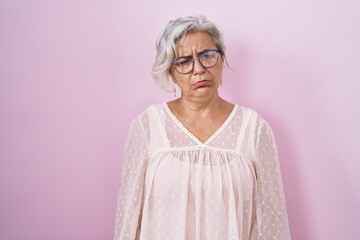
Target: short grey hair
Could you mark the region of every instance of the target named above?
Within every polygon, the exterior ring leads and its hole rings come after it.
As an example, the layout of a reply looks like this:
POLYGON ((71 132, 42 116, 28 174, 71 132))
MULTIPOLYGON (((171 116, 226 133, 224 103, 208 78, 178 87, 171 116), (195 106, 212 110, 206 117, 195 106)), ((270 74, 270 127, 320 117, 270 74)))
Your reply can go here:
POLYGON ((160 34, 156 42, 156 48, 157 50, 156 59, 152 69, 152 76, 155 82, 161 87, 167 91, 172 91, 173 87, 170 81, 170 75, 169 71, 171 63, 175 56, 175 46, 177 42, 189 32, 202 31, 208 33, 212 38, 215 45, 220 51, 222 58, 225 58, 225 47, 223 38, 222 34, 216 25, 210 21, 204 16, 188 16, 190 17, 178 18, 169 22, 165 28, 160 34))

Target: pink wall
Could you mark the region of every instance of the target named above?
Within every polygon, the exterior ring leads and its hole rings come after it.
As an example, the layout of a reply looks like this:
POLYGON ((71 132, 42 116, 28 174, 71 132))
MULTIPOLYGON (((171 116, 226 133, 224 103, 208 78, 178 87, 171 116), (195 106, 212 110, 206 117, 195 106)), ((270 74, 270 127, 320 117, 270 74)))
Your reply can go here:
POLYGON ((172 99, 172 95, 161 91, 151 82, 150 69, 155 56, 154 43, 159 32, 169 20, 179 16, 205 14, 223 29, 228 51, 228 60, 234 71, 226 71, 221 92, 223 96, 234 102, 255 108, 272 124, 278 144, 293 240, 360 240, 360 177, 359 172, 360 112, 360 27, 360 3, 356 1, 308 1, 300 3, 277 2, 249 3, 226 0, 220 2, 196 1, 142 1, 100 1, 0 0, 0 239, 13 240, 112 239, 116 200, 121 174, 121 152, 130 120, 150 104, 172 99))

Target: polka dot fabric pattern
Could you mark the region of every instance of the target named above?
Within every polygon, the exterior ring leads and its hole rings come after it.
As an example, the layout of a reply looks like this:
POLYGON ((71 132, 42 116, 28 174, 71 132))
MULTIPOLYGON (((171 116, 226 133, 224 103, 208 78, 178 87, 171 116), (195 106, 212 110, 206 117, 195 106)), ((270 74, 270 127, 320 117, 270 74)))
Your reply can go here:
POLYGON ((182 147, 196 146, 197 143, 185 132, 188 130, 181 126, 180 128, 178 124, 177 123, 177 119, 173 117, 168 117, 164 119, 164 123, 166 133, 170 146, 179 148, 182 147))
POLYGON ((147 240, 180 239, 199 240, 232 239, 247 240, 273 239, 286 240, 290 239, 285 203, 275 142, 269 125, 254 110, 236 105, 222 126, 204 144, 191 134, 174 116, 166 103, 151 106, 134 120, 131 126, 125 150, 122 180, 118 197, 117 210, 115 225, 115 240, 142 239, 147 240))
POLYGON ((145 167, 147 160, 146 139, 144 133, 146 132, 142 128, 139 121, 134 121, 131 126, 125 149, 125 154, 124 158, 122 179, 120 187, 121 191, 118 197, 117 212, 115 226, 115 239, 139 239, 138 236, 140 229, 138 225, 140 218, 141 205, 143 190, 143 181, 145 174, 145 167))
POLYGON ((236 149, 236 143, 237 143, 240 132, 242 121, 243 121, 242 110, 240 110, 234 112, 234 116, 231 120, 227 126, 223 125, 223 128, 216 137, 216 138, 211 139, 213 140, 209 143, 209 146, 218 147, 225 149, 229 149, 234 150, 236 149))

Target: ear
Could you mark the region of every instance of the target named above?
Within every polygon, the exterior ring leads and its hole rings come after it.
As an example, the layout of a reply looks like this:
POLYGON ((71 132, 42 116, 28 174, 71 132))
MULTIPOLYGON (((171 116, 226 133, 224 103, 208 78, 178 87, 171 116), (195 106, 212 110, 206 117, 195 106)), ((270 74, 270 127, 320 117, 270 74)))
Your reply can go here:
POLYGON ((224 69, 225 57, 223 56, 221 56, 221 64, 223 69, 224 69))
POLYGON ((171 81, 172 82, 175 84, 176 82, 174 75, 174 71, 171 67, 168 71, 171 81))
POLYGON ((173 83, 176 83, 176 79, 175 76, 177 72, 176 71, 174 67, 170 66, 169 70, 168 71, 169 74, 173 83))
POLYGON ((221 58, 222 68, 225 69, 225 67, 229 67, 227 62, 227 58, 226 60, 225 55, 222 55, 221 58))

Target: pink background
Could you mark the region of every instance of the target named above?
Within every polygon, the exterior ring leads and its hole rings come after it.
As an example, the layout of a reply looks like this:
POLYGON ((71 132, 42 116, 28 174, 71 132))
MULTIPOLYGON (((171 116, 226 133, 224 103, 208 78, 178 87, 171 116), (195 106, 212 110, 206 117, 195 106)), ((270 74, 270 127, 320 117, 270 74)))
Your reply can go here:
POLYGON ((299 3, 283 1, 254 2, 230 1, 158 1, 70 0, 65 1, 43 0, 2 0, 0 4, 0 239, 11 240, 112 239, 116 201, 121 175, 121 154, 130 121, 150 104, 171 100, 173 95, 160 90, 151 80, 150 71, 155 55, 155 38, 169 20, 181 16, 204 14, 219 25, 224 32, 229 63, 234 71, 226 71, 220 93, 228 100, 254 108, 268 120, 273 128, 278 145, 293 240, 360 240, 360 155, 358 150, 360 141, 360 1, 303 1, 299 3))

